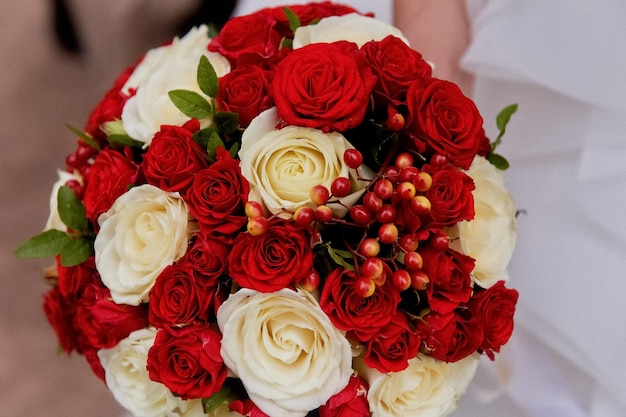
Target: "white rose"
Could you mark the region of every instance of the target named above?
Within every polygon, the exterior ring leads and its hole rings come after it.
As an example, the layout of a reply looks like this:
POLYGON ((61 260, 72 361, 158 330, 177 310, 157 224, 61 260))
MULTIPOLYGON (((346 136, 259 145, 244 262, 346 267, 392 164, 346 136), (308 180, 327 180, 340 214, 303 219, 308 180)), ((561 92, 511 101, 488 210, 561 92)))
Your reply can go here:
MULTIPOLYGON (((241 148, 239 152, 242 174, 248 181, 251 189, 249 198, 263 203, 272 214, 280 213, 284 209, 293 211, 302 206, 311 205, 310 190, 315 186, 321 184, 330 189, 333 180, 339 177, 349 177, 352 183, 352 193, 340 200, 348 207, 355 204, 369 182, 357 180, 357 171, 348 168, 343 159, 344 151, 354 147, 338 132, 326 133, 316 129, 292 126, 278 130, 273 127, 278 123, 276 108, 272 108, 265 111, 255 118, 243 134, 241 148)), ((342 217, 347 211, 339 205, 330 205, 337 216, 342 217)), ((360 171, 362 177, 372 178, 371 172, 364 165, 360 171)))
POLYGON ((221 354, 227 367, 241 380, 252 400, 261 410, 272 417, 305 416, 309 411, 317 408, 346 386, 352 373, 352 357, 350 344, 341 332, 334 327, 315 299, 308 292, 285 289, 274 293, 260 293, 247 289, 241 289, 230 297, 218 310, 217 319, 219 327, 223 334, 221 354))
POLYGON ((368 369, 363 372, 363 376, 369 384, 368 399, 373 417, 443 417, 449 415, 456 407, 457 402, 464 394, 475 373, 479 361, 477 357, 473 355, 453 363, 448 363, 434 359, 426 355, 420 354, 415 358, 411 359, 407 368, 399 372, 384 374, 380 373, 373 369, 368 369))
MULTIPOLYGON (((128 92, 132 87, 137 89, 136 94, 127 100, 122 112, 122 120, 125 131, 133 138, 149 145, 154 134, 159 130, 161 125, 181 125, 190 119, 175 107, 167 93, 175 89, 183 89, 202 93, 197 83, 197 67, 201 55, 205 55, 214 67, 218 76, 221 77, 230 71, 230 65, 227 59, 220 54, 207 51, 209 40, 207 27, 203 25, 193 29, 181 39, 174 39, 172 44, 149 51, 123 87, 123 91, 128 92)), ((210 124, 212 120, 206 120, 204 124, 210 124)))
POLYGON ((50 197, 49 207, 50 211, 48 219, 44 228, 44 230, 56 229, 65 232, 67 229, 66 225, 62 221, 58 212, 58 194, 60 187, 64 185, 71 180, 75 180, 82 184, 82 177, 77 173, 73 174, 65 171, 57 170, 59 178, 53 185, 50 197))
POLYGON ((156 331, 153 327, 134 331, 113 348, 99 350, 98 355, 105 372, 105 378, 107 386, 117 401, 135 416, 148 417, 198 417, 205 416, 202 405, 201 400, 194 400, 184 401, 172 394, 163 384, 150 380, 146 366, 148 353, 154 342, 156 331))
POLYGON ((343 40, 354 42, 360 47, 370 41, 379 41, 390 35, 401 38, 408 46, 409 42, 399 29, 382 21, 355 13, 339 16, 332 16, 321 19, 317 24, 313 25, 302 26, 295 30, 293 44, 294 49, 307 45, 315 43, 330 43, 343 40))
POLYGON ((99 218, 100 229, 94 243, 96 266, 104 284, 110 289, 113 300, 117 303, 135 305, 148 301, 148 295, 157 277, 164 268, 183 256, 187 249, 188 239, 193 231, 189 222, 188 208, 178 193, 170 193, 150 185, 142 185, 131 189, 118 198, 110 209, 99 218))
POLYGON ((472 273, 473 278, 482 288, 489 288, 499 280, 508 280, 509 276, 507 270, 508 265, 515 247, 517 237, 516 220, 516 206, 505 186, 505 179, 502 171, 496 168, 483 157, 477 156, 467 172, 473 179, 476 187, 473 192, 475 211, 475 218, 471 221, 461 221, 451 233, 452 237, 458 234, 459 239, 453 241, 453 247, 470 256, 476 260, 475 267, 472 273))

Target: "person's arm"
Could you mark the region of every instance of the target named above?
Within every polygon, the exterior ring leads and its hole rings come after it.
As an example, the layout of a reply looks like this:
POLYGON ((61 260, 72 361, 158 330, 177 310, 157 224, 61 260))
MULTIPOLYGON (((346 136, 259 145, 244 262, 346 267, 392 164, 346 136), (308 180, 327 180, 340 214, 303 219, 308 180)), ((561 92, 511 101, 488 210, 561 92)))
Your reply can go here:
POLYGON ((460 59, 470 40, 470 30, 464 0, 394 0, 394 25, 400 29, 409 40, 411 46, 422 54, 424 58, 435 65, 434 73, 436 77, 449 80, 458 84, 468 96, 471 92, 473 80, 471 75, 461 70, 459 63, 460 59))

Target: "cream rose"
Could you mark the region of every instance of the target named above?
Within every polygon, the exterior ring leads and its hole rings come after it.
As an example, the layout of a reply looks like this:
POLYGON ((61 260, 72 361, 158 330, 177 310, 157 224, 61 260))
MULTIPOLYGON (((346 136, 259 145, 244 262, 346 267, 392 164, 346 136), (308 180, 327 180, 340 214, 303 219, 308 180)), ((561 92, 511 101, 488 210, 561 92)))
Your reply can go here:
POLYGON ((122 340, 114 348, 98 350, 98 355, 105 372, 105 378, 107 386, 117 401, 135 416, 150 417, 200 417, 205 416, 202 405, 201 400, 194 400, 184 401, 175 396, 162 384, 150 380, 146 366, 148 352, 154 343, 156 331, 153 327, 134 331, 127 338, 122 340))
POLYGON ((334 327, 315 299, 308 292, 285 289, 274 293, 260 293, 247 289, 241 289, 230 297, 219 309, 217 315, 218 325, 223 334, 221 354, 227 367, 241 380, 252 400, 263 412, 274 417, 303 417, 309 411, 317 408, 346 386, 352 373, 352 357, 350 344, 341 332, 334 327))
POLYGON ((317 24, 313 25, 301 26, 295 31, 293 43, 294 49, 313 43, 330 43, 343 40, 354 42, 360 47, 364 44, 370 41, 376 41, 384 39, 387 35, 392 35, 401 39, 408 44, 410 44, 400 30, 384 22, 365 16, 356 13, 352 13, 341 16, 332 16, 321 19, 317 24))
POLYGON ((44 228, 44 230, 56 229, 65 232, 67 229, 66 225, 62 221, 58 212, 58 195, 59 189, 69 181, 72 180, 76 180, 81 184, 83 183, 82 178, 77 172, 73 174, 65 171, 57 170, 58 176, 58 180, 53 185, 51 192, 49 205, 50 211, 48 219, 44 228))
MULTIPOLYGON (((149 145, 153 136, 160 128, 161 124, 174 125, 181 125, 190 119, 175 107, 167 93, 175 89, 183 89, 202 93, 197 83, 197 67, 201 55, 205 55, 214 67, 218 76, 221 77, 230 71, 230 65, 227 59, 217 53, 210 52, 206 49, 209 41, 207 25, 192 29, 184 38, 174 39, 172 44, 149 51, 122 88, 126 92, 136 88, 136 94, 129 99, 124 106, 122 113, 122 120, 125 131, 133 138, 149 145)), ((204 124, 210 124, 212 120, 205 120, 204 124)))
MULTIPOLYGON (((273 128, 278 122, 275 108, 271 108, 262 113, 254 119, 243 134, 241 148, 239 152, 242 174, 250 184, 251 189, 249 199, 262 202, 272 214, 280 213, 284 209, 293 211, 302 206, 311 205, 310 189, 320 184, 330 189, 333 180, 339 177, 349 177, 352 183, 352 194, 341 199, 344 204, 349 207, 357 201, 369 182, 357 180, 357 171, 348 168, 343 159, 343 152, 354 147, 342 135, 336 132, 326 134, 316 129, 293 126, 288 126, 279 130, 273 128)), ((330 205, 336 215, 342 217, 347 212, 339 205, 330 205)), ((362 177, 370 178, 373 174, 366 167, 362 167, 360 172, 362 177)))
POLYGON ((466 390, 475 373, 479 360, 476 355, 470 356, 454 363, 448 363, 434 359, 426 355, 421 354, 410 360, 407 368, 400 372, 385 374, 380 373, 373 369, 368 369, 363 372, 363 376, 369 384, 368 399, 373 417, 443 417, 449 415, 456 407, 457 402, 466 390))
POLYGON ((166 192, 150 185, 143 185, 131 189, 116 200, 110 210, 99 217, 100 230, 94 242, 96 266, 103 282, 110 289, 113 300, 117 303, 135 305, 148 301, 148 295, 157 277, 164 268, 183 256, 187 249, 188 239, 194 230, 190 222, 187 206, 177 193, 166 192))
POLYGON ((516 206, 505 186, 505 179, 502 171, 496 168, 483 157, 477 156, 467 172, 473 179, 476 187, 473 192, 475 211, 475 218, 471 221, 460 222, 451 232, 452 238, 458 235, 459 239, 453 240, 453 247, 477 260, 472 274, 473 279, 483 288, 488 288, 500 280, 508 280, 509 276, 507 270, 508 265, 515 247, 517 237, 516 220, 516 206))

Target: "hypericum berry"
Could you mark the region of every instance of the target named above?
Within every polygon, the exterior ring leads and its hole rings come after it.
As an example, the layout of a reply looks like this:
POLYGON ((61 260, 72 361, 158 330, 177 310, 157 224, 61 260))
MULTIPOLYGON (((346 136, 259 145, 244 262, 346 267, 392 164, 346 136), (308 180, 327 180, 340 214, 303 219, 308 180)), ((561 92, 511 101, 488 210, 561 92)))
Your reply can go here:
POLYGON ((418 252, 412 251, 405 253, 403 261, 405 266, 408 271, 412 272, 417 271, 421 269, 423 265, 423 258, 418 252))
POLYGON ((402 114, 398 113, 394 113, 389 116, 387 120, 387 127, 391 130, 395 132, 396 132, 404 128, 405 124, 405 119, 402 114))
POLYGON ((379 197, 374 193, 374 192, 370 191, 364 195, 363 200, 363 204, 366 208, 372 212, 375 212, 381 209, 383 205, 383 200, 379 197))
POLYGON ((384 270, 384 263, 380 258, 374 257, 373 258, 369 258, 365 260, 359 269, 360 275, 374 280, 378 278, 383 274, 384 270))
POLYGON ((430 164, 434 166, 439 167, 446 165, 448 162, 448 158, 445 156, 440 154, 436 154, 432 156, 430 160, 430 164))
POLYGON ((369 278, 361 276, 356 279, 353 284, 354 290, 358 297, 367 298, 373 295, 375 291, 376 286, 373 280, 369 278))
POLYGON ((362 165, 363 161, 363 157, 360 151, 356 149, 347 149, 343 155, 343 159, 345 163, 349 168, 356 169, 362 165))
POLYGON ((426 172, 420 172, 412 181, 417 191, 423 192, 427 191, 431 188, 433 179, 431 175, 426 172))
POLYGON ((351 187, 350 179, 346 177, 337 177, 331 184, 331 192, 333 196, 338 197, 342 197, 346 196, 350 193, 351 187))
POLYGON ((264 215, 263 209, 260 203, 256 201, 248 201, 245 205, 244 211, 245 210, 246 215, 251 218, 262 216, 264 215))
POLYGON ((450 241, 450 237, 443 231, 439 231, 432 237, 431 238, 431 245, 435 250, 442 251, 448 249, 450 241))
POLYGON ((359 246, 359 252, 364 256, 369 258, 378 256, 380 252, 380 245, 377 239, 373 238, 365 238, 359 246))
POLYGON ((329 206, 325 205, 321 205, 317 207, 316 207, 314 211, 315 220, 319 222, 324 223, 328 222, 332 219, 333 215, 332 209, 329 206))
POLYGON ((406 201, 411 200, 415 196, 416 192, 416 188, 412 182, 403 182, 399 183, 396 187, 396 193, 400 199, 406 201))
POLYGON ((422 195, 418 195, 414 197, 409 201, 409 208, 411 212, 418 216, 424 215, 430 212, 431 208, 431 204, 430 200, 426 197, 422 195))
POLYGON ((330 192, 326 186, 320 184, 313 187, 310 191, 310 198, 312 203, 316 205, 322 205, 326 204, 330 196, 330 192))
POLYGON ((319 287, 320 281, 320 275, 315 269, 311 269, 305 276, 298 281, 298 284, 304 289, 310 292, 315 291, 319 287))
POLYGON ((79 181, 72 179, 73 180, 68 180, 65 184, 65 186, 69 187, 73 191, 77 198, 77 199, 82 200, 84 195, 84 188, 80 183, 79 181))
POLYGON ((303 206, 297 209, 294 214, 293 219, 298 225, 304 227, 309 225, 314 219, 314 211, 311 207, 303 206))
POLYGON ((385 169, 383 173, 383 177, 393 183, 398 182, 399 178, 400 169, 393 165, 390 165, 385 169))
POLYGON ((349 211, 351 217, 354 222, 360 225, 365 225, 369 223, 372 219, 371 213, 365 206, 361 205, 356 205, 351 207, 349 211))
POLYGON ((379 241, 385 244, 390 244, 394 243, 398 240, 398 236, 399 232, 397 226, 392 223, 386 223, 380 226, 378 231, 378 235, 379 241))
POLYGON ((256 216, 258 217, 249 218, 247 225, 247 229, 249 234, 253 236, 257 236, 261 235, 266 232, 269 228, 269 223, 268 219, 262 216, 256 216))
POLYGON ((413 166, 409 166, 400 170, 399 174, 399 178, 398 178, 400 182, 404 182, 407 181, 412 182, 414 179, 419 173, 420 172, 418 168, 413 166))
POLYGON ((411 287, 412 281, 411 276, 407 270, 402 269, 398 269, 393 273, 392 278, 392 282, 395 288, 401 291, 406 290, 411 287))
POLYGON ((397 215, 397 208, 390 204, 384 204, 382 208, 375 213, 375 217, 378 222, 382 224, 395 222, 397 215))
POLYGON ((419 245, 419 240, 416 234, 405 234, 400 238, 399 243, 399 245, 404 252, 416 251, 419 245))
POLYGON ((374 185, 373 190, 375 194, 383 200, 389 199, 393 194, 394 189, 393 184, 390 180, 386 179, 379 179, 374 185))
POLYGON ((416 290, 425 290, 428 288, 430 281, 429 276, 425 272, 421 271, 415 271, 410 273, 411 277, 411 287, 416 290))
POLYGON ((407 168, 413 166, 414 160, 414 159, 413 155, 407 152, 401 152, 396 156, 395 161, 395 166, 399 168, 400 169, 407 168))

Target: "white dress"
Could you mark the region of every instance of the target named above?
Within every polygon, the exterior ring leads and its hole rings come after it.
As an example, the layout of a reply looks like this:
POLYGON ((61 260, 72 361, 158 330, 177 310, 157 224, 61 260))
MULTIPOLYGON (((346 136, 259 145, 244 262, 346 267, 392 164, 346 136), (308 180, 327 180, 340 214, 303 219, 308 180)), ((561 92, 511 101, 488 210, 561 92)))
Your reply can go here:
MULTIPOLYGON (((626 3, 620 1, 544 0, 468 0, 472 29, 472 42, 461 65, 477 77, 474 98, 484 117, 488 132, 495 138, 495 114, 506 105, 516 102, 521 106, 509 126, 500 151, 512 162, 507 174, 507 185, 523 213, 518 217, 519 241, 510 268, 512 286, 520 291, 515 335, 495 363, 482 367, 500 376, 495 381, 503 382, 505 393, 519 408, 523 416, 610 417, 626 416, 626 323, 626 149, 626 30, 622 20, 626 17, 626 3)), ((476 394, 486 377, 471 389, 476 394)))

